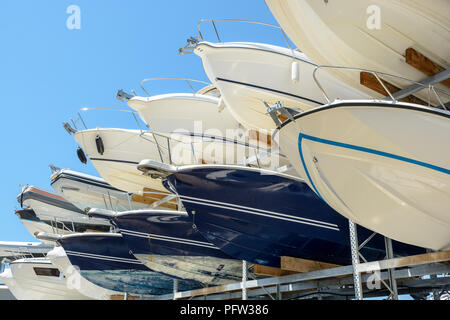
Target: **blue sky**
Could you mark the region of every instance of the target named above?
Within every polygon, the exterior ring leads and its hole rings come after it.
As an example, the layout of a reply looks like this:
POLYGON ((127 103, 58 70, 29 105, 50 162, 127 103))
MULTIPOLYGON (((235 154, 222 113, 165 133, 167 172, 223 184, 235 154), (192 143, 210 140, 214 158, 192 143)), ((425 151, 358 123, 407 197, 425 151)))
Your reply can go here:
MULTIPOLYGON (((152 1, 134 0, 130 1, 82 0, 60 1, 4 0, 0 2, 0 38, 2 42, 0 53, 0 79, 2 114, 1 134, 3 148, 1 161, 2 167, 0 241, 35 241, 13 213, 17 204, 16 197, 20 190, 19 184, 28 184, 51 190, 49 164, 97 175, 92 165, 82 165, 76 156, 76 145, 72 137, 65 132, 60 123, 74 117, 80 107, 129 107, 115 99, 116 89, 135 90, 137 94, 144 94, 139 89, 139 83, 142 79, 152 77, 188 77, 207 81, 200 58, 194 55, 178 55, 177 48, 184 46, 188 37, 196 35, 197 22, 201 19, 216 18, 229 18, 253 20, 277 24, 263 0, 236 0, 220 1, 204 0, 184 1, 178 0, 152 1), (81 12, 81 30, 69 30, 65 24, 70 15, 65 12, 70 5, 78 5, 81 12)), ((246 24, 217 23, 223 41, 249 41, 282 44, 284 40, 278 30, 246 24)), ((149 85, 150 93, 184 92, 188 89, 183 82, 163 81, 149 85)), ((86 114, 88 126, 105 126, 104 111, 86 114)), ((118 113, 106 119, 113 121, 113 126, 130 127, 129 117, 118 113)), ((211 28, 206 24, 201 28, 207 40, 216 41, 211 28)))

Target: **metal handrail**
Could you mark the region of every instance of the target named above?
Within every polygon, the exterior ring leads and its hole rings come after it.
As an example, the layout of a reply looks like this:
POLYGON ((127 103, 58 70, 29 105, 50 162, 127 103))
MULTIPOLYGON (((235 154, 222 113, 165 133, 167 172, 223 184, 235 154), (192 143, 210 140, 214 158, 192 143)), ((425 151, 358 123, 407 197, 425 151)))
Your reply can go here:
POLYGON ((70 220, 65 222, 70 222, 72 226, 72 229, 66 225, 64 221, 63 220, 64 218, 46 214, 41 214, 38 216, 42 221, 42 219, 46 219, 50 222, 49 226, 51 227, 53 231, 52 233, 55 234, 59 234, 61 230, 62 231, 76 232, 75 229, 74 222, 73 218, 66 218, 70 220))
POLYGON ((203 23, 207 22, 211 22, 214 28, 216 35, 217 38, 220 43, 222 43, 222 41, 219 35, 218 31, 216 27, 215 22, 221 21, 222 22, 240 22, 244 23, 255 24, 271 27, 278 29, 281 31, 288 47, 290 50, 293 58, 295 58, 295 54, 293 49, 290 44, 286 34, 283 29, 279 26, 267 23, 256 21, 247 20, 233 19, 201 19, 197 24, 197 28, 199 36, 202 41, 204 41, 204 38, 202 33, 201 32, 200 25, 203 23))
POLYGON ((437 88, 433 85, 425 85, 419 82, 403 77, 382 72, 361 68, 340 66, 322 65, 318 65, 313 72, 313 79, 315 83, 328 103, 331 103, 331 100, 317 78, 316 72, 320 69, 339 69, 352 71, 365 72, 372 74, 377 80, 381 85, 388 95, 391 100, 396 104, 397 100, 393 94, 386 86, 380 77, 380 76, 384 76, 394 78, 408 82, 414 85, 414 84, 429 90, 429 96, 428 105, 431 106, 430 92, 434 93, 439 103, 444 110, 448 110, 440 98, 437 92, 439 92, 450 97, 450 93, 444 90, 437 88))
POLYGON ((146 96, 150 96, 150 95, 145 89, 143 85, 143 83, 150 81, 163 80, 185 80, 188 85, 193 93, 195 94, 196 92, 193 88, 190 82, 190 81, 204 84, 209 85, 211 85, 211 83, 194 79, 178 77, 159 77, 157 78, 151 78, 145 79, 140 82, 140 86, 143 91, 148 95, 146 96))
POLYGON ((79 130, 76 124, 80 120, 83 125, 85 130, 89 129, 88 128, 80 112, 83 111, 101 110, 116 111, 131 113, 135 121, 141 132, 144 132, 136 116, 137 112, 130 110, 118 108, 110 108, 112 107, 104 108, 98 108, 83 107, 77 111, 78 118, 75 120, 71 119, 73 126, 74 124, 75 129, 79 130))
MULTIPOLYGON (((76 130, 79 130, 76 123, 81 122, 85 130, 89 130, 81 114, 82 111, 100 110, 117 111, 131 113, 133 116, 140 130, 139 137, 155 145, 157 149, 161 163, 166 163, 173 164, 173 161, 171 151, 171 147, 176 143, 181 143, 186 144, 191 151, 193 158, 193 163, 198 163, 201 158, 196 153, 195 145, 206 142, 214 142, 218 139, 215 137, 209 137, 208 141, 204 140, 203 137, 196 137, 203 139, 199 141, 182 141, 182 139, 177 139, 167 134, 162 134, 150 131, 151 130, 143 130, 138 121, 136 116, 136 112, 118 108, 93 108, 83 107, 77 113, 79 117, 75 120, 71 119, 76 130), (163 144, 159 142, 158 139, 163 140, 163 144), (153 140, 149 139, 149 135, 153 137, 153 140)), ((245 143, 245 147, 249 149, 249 152, 253 151, 254 156, 249 156, 248 159, 253 158, 256 162, 257 167, 262 168, 260 160, 268 156, 272 153, 277 153, 272 151, 272 148, 262 148, 258 145, 254 146, 245 143)), ((245 160, 247 166, 253 166, 250 161, 245 160)), ((225 144, 231 142, 225 141, 221 141, 225 144)), ((172 134, 177 134, 177 132, 173 132, 172 134)))

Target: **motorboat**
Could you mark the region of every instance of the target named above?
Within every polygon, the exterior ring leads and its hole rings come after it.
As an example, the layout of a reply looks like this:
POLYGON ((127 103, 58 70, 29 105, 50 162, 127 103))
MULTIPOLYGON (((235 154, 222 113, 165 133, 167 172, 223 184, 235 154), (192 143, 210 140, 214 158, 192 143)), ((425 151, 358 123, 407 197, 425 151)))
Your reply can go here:
POLYGON ((45 220, 42 220, 36 216, 35 212, 30 208, 23 208, 25 209, 15 210, 16 215, 20 221, 25 227, 30 234, 34 236, 40 232, 53 233, 64 234, 71 233, 71 231, 75 226, 70 225, 71 229, 65 226, 65 222, 57 222, 53 219, 49 218, 45 220))
MULTIPOLYGON (((446 0, 433 0, 429 1, 413 0, 365 0, 359 1, 345 0, 341 1, 293 0, 266 0, 267 5, 280 25, 294 43, 314 61, 320 65, 361 68, 392 74, 419 82, 429 76, 433 76, 449 68, 450 64, 450 23, 448 17, 450 13, 450 3, 446 0)), ((375 92, 361 86, 362 80, 360 72, 353 72, 340 68, 326 69, 326 71, 348 85, 378 96, 375 92)), ((384 78, 400 90, 414 83, 404 82, 399 78, 384 78)), ((429 95, 428 88, 414 94, 426 102, 429 95)), ((433 94, 432 105, 440 105, 433 94)), ((447 79, 446 84, 441 84, 437 88, 444 88, 450 84, 447 79)), ((450 97, 447 96, 443 103, 448 102, 450 97)))
POLYGON ((150 269, 170 276, 192 281, 196 281, 205 285, 221 285, 239 281, 242 277, 242 262, 231 258, 214 245, 208 242, 193 226, 192 221, 186 212, 181 212, 162 210, 140 210, 117 213, 92 209, 89 214, 97 216, 103 216, 110 219, 122 236, 135 257, 143 263, 150 269))
POLYGON ((16 210, 15 213, 30 234, 34 236, 41 232, 57 234, 67 234, 79 232, 84 232, 89 230, 106 231, 110 230, 108 225, 92 223, 88 221, 82 222, 74 222, 68 219, 66 220, 49 216, 45 217, 38 217, 32 208, 26 208, 24 209, 16 210))
POLYGON ((62 197, 33 186, 24 187, 17 197, 17 199, 23 210, 16 210, 16 213, 27 228, 33 235, 37 232, 43 232, 58 233, 62 234, 76 232, 82 232, 87 230, 108 231, 111 226, 102 219, 90 218, 87 214, 62 197))
POLYGON ((23 257, 44 257, 48 251, 52 250, 53 246, 45 243, 39 242, 29 242, 7 241, 0 241, 0 258, 6 258, 12 260, 23 257))
MULTIPOLYGON (((159 180, 145 177, 136 169, 138 163, 144 159, 152 159, 171 164, 222 163, 245 163, 249 165, 276 168, 288 165, 286 158, 273 147, 269 135, 253 131, 253 133, 242 130, 234 130, 235 126, 227 129, 229 121, 224 121, 222 127, 216 128, 215 133, 206 131, 192 132, 188 131, 162 134, 149 131, 127 129, 103 128, 90 129, 74 132, 74 137, 81 149, 81 159, 89 158, 92 163, 99 173, 109 184, 118 189, 141 196, 161 195, 163 197, 167 196, 166 190, 159 180), (221 135, 228 132, 230 137, 221 135)), ((221 114, 217 112, 217 123, 221 123, 221 114)), ((202 118, 201 112, 195 113, 195 117, 202 118)))
MULTIPOLYGON (((80 112, 71 125, 64 123, 64 127, 74 138, 80 147, 77 152, 81 161, 86 163, 88 157, 104 180, 117 189, 140 195, 145 195, 153 191, 160 192, 166 189, 157 181, 145 178, 137 171, 136 166, 142 159, 153 159, 170 164, 221 163, 247 163, 251 165, 275 166, 286 161, 273 147, 269 132, 245 129, 232 115, 220 96, 220 92, 214 86, 210 85, 196 92, 163 94, 146 97, 131 95, 119 90, 118 97, 136 111, 130 111, 134 118, 139 129, 97 128, 88 128, 80 112), (148 128, 144 130, 137 119, 136 114, 139 115, 148 128), (266 161, 260 161, 262 157, 266 161)), ((81 111, 90 111, 88 107, 81 111)))
MULTIPOLYGON (((232 257, 258 264, 279 268, 283 256, 316 261, 338 265, 346 265, 351 264, 349 225, 348 220, 339 214, 318 197, 302 179, 298 177, 261 169, 238 166, 212 165, 200 165, 169 167, 150 161, 143 161, 139 166, 140 170, 150 171, 154 174, 159 173, 169 190, 178 194, 196 229, 210 242, 232 257)), ((386 253, 384 238, 376 234, 360 251, 366 259, 371 261, 383 259, 386 253)), ((406 255, 424 253, 424 249, 394 242, 394 252, 399 255, 406 255)), ((370 238, 373 232, 359 226, 357 235, 361 240, 370 238)))
MULTIPOLYGON (((144 208, 161 199, 161 195, 154 193, 153 198, 149 192, 145 197, 119 190, 113 187, 101 178, 68 169, 58 169, 51 175, 51 185, 57 194, 63 197, 81 210, 85 210, 88 208, 98 208, 117 211, 121 211, 144 208)), ((176 203, 169 203, 161 205, 169 208, 176 208, 176 203)))
MULTIPOLYGON (((290 113, 301 112, 324 104, 326 101, 321 91, 315 84, 313 74, 317 65, 302 52, 293 49, 287 41, 287 48, 268 44, 245 42, 220 42, 216 43, 205 41, 202 37, 195 41, 189 38, 188 45, 184 48, 180 49, 182 53, 192 51, 202 59, 204 70, 211 82, 220 90, 223 101, 237 121, 247 128, 258 130, 274 130, 276 126, 267 111, 267 105, 273 105, 280 100, 290 113)), ((325 73, 321 79, 333 98, 363 98, 368 96, 362 92, 347 85, 325 73)), ((264 24, 271 27, 279 28, 280 27, 264 24)))
POLYGON ((104 288, 93 283, 89 281, 81 275, 79 267, 76 267, 71 264, 69 259, 62 246, 57 245, 52 250, 47 253, 47 258, 63 273, 66 278, 70 278, 73 286, 81 293, 86 296, 93 299, 98 300, 111 300, 126 296, 126 294, 122 292, 115 291, 104 288))
POLYGON ((450 134, 450 111, 408 103, 376 100, 351 100, 349 101, 337 101, 294 116, 292 120, 286 120, 275 133, 281 149, 298 172, 305 180, 316 194, 342 215, 367 228, 373 230, 398 241, 435 250, 450 250, 450 216, 448 212, 450 205, 450 148, 446 148, 450 134))
MULTIPOLYGON (((160 153, 164 148, 158 144, 154 134, 138 130, 109 128, 98 128, 80 131, 75 133, 74 137, 78 144, 94 166, 102 178, 115 188, 131 193, 142 195, 152 193, 157 194, 165 191, 162 185, 157 181, 153 181, 143 178, 140 173, 136 170, 136 164, 146 155, 151 158, 160 158, 160 153), (105 147, 99 151, 97 147, 97 140, 105 147)), ((165 139, 160 137, 162 143, 165 139)))
MULTIPOLYGON (((188 93, 174 93, 143 96, 134 96, 128 95, 127 104, 130 108, 134 109, 150 130, 152 132, 177 134, 195 134, 199 135, 225 137, 228 130, 233 132, 241 129, 240 125, 232 116, 220 98, 221 93, 213 85, 209 85, 196 92, 188 93)), ((189 82, 194 80, 185 79, 189 82)))
POLYGON ((0 275, 0 281, 6 284, 16 299, 21 300, 89 300, 89 298, 81 294, 74 288, 68 285, 68 279, 64 277, 60 270, 53 265, 48 258, 27 258, 20 259, 10 262, 9 267, 4 270, 0 275))
MULTIPOLYGON (((165 294, 173 292, 173 279, 169 277, 149 269, 140 261, 136 258, 119 233, 82 233, 60 236, 40 234, 38 238, 54 239, 64 250, 72 266, 79 268, 79 274, 88 281, 96 285, 109 290, 130 294, 148 296, 165 294)), ((189 290, 193 288, 198 288, 198 284, 194 282, 186 282, 180 281, 179 286, 180 290, 189 290)))

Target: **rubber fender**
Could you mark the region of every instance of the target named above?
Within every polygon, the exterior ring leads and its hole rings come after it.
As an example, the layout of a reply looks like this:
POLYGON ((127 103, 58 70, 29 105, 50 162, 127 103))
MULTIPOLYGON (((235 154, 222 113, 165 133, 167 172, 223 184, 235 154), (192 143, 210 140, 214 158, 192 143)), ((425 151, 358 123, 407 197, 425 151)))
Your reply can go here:
POLYGON ((296 83, 300 80, 300 72, 299 65, 298 61, 293 61, 291 65, 291 80, 296 83))
POLYGON ((95 141, 98 153, 101 155, 103 155, 104 151, 104 146, 102 138, 98 135, 97 135, 95 139, 95 141))
POLYGON ((77 150, 77 155, 80 161, 84 164, 88 163, 87 162, 87 159, 84 152, 81 147, 78 147, 77 150))

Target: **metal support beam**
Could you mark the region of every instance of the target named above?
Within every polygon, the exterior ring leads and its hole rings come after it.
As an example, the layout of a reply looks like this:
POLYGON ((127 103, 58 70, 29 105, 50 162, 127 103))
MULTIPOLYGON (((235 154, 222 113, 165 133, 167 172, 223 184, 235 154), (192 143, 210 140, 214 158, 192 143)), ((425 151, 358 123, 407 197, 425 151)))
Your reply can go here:
MULTIPOLYGON (((443 81, 449 78, 450 78, 450 69, 441 72, 433 76, 428 77, 420 82, 421 85, 417 84, 414 84, 395 93, 393 93, 393 97, 397 100, 406 97, 415 93, 421 90, 425 89, 424 86, 427 87, 443 81)), ((391 97, 387 96, 388 97, 382 98, 385 100, 391 100, 391 97)))
MULTIPOLYGON (((258 280, 247 281, 247 296, 262 297, 266 297, 269 295, 276 295, 276 285, 278 284, 284 299, 297 292, 308 291, 313 289, 320 290, 323 297, 325 292, 332 290, 340 290, 354 283, 352 274, 353 270, 352 266, 346 266, 325 270, 314 271, 307 273, 276 277, 272 277, 258 280), (340 276, 346 276, 344 279, 340 276)), ((189 291, 179 292, 175 295, 177 299, 203 299, 218 300, 241 299, 242 295, 242 282, 221 286, 211 287, 189 291)), ((401 279, 420 277, 425 275, 442 274, 450 273, 450 266, 445 264, 434 263, 405 268, 400 270, 395 270, 395 277, 400 283, 401 279)), ((164 295, 149 297, 145 299, 158 300, 169 300, 174 298, 172 293, 164 295)), ((365 283, 373 281, 373 273, 361 274, 361 282, 365 283)), ((383 271, 379 273, 379 280, 388 280, 389 275, 387 271, 383 271)), ((436 280, 444 285, 450 280, 450 277, 440 277, 436 280)), ((375 293, 379 290, 372 290, 367 287, 365 290, 365 295, 375 293)), ((352 297, 354 296, 354 289, 347 294, 352 297)), ((423 279, 417 279, 417 288, 423 279)), ((385 291, 380 296, 386 296, 385 291)))
POLYGON ((155 208, 163 204, 168 202, 176 197, 176 195, 172 195, 172 194, 165 197, 160 200, 154 202, 148 207, 151 208, 155 208))
POLYGON ((173 300, 176 300, 176 294, 178 291, 178 279, 173 279, 173 300))
POLYGON ((280 284, 276 285, 276 300, 282 300, 282 295, 280 285, 278 285, 280 284))
POLYGON ((247 280, 248 276, 247 272, 247 261, 243 260, 242 263, 242 300, 247 300, 247 280))
POLYGON ((358 270, 358 267, 360 263, 359 258, 359 247, 357 234, 356 225, 353 221, 349 220, 350 240, 351 248, 351 252, 353 271, 354 283, 355 297, 358 301, 363 299, 363 294, 361 281, 360 274, 358 270))
MULTIPOLYGON (((391 292, 391 296, 392 300, 398 300, 397 282, 395 278, 394 272, 395 268, 390 268, 389 270, 388 268, 389 282, 389 288, 391 292)), ((392 240, 389 238, 385 237, 385 239, 386 255, 387 259, 393 259, 394 255, 393 254, 392 240)))

